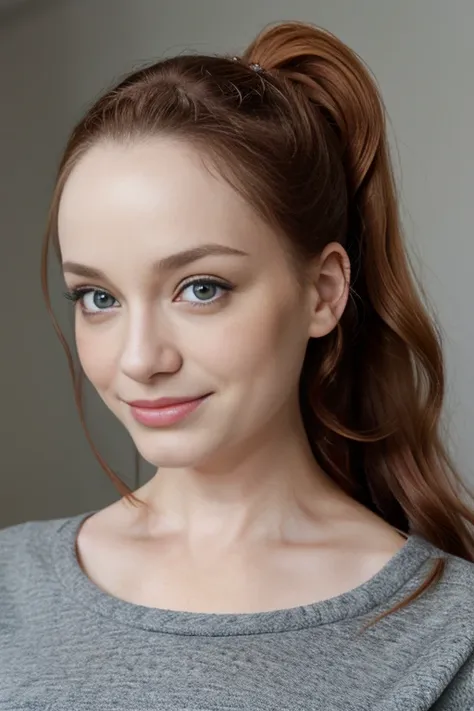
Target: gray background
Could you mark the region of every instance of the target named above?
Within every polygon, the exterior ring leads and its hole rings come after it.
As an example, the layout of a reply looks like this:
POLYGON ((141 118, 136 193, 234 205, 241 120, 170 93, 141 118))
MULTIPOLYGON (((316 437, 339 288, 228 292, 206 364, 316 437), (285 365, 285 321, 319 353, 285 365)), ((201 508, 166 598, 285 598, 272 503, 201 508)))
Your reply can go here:
MULTIPOLYGON (((464 478, 474 480, 472 433, 474 384, 471 365, 474 352, 474 321, 471 314, 474 202, 471 196, 474 180, 474 150, 473 129, 474 3, 470 0, 276 0, 211 1, 168 0, 2 0, 0 7, 0 255, 1 272, 0 425, 1 464, 0 527, 30 519, 60 517, 107 505, 119 496, 89 450, 75 410, 66 361, 43 304, 39 276, 41 244, 56 166, 69 131, 90 101, 126 71, 146 61, 190 48, 201 52, 240 51, 265 23, 292 18, 315 22, 337 34, 366 60, 378 79, 390 117, 403 220, 417 268, 444 330, 449 382, 446 418, 451 430, 451 448, 464 478)), ((134 487, 151 473, 137 462, 132 441, 92 393, 88 393, 86 407, 93 437, 106 459, 134 487)), ((56 311, 69 337, 73 335, 56 271, 52 283, 56 311)))

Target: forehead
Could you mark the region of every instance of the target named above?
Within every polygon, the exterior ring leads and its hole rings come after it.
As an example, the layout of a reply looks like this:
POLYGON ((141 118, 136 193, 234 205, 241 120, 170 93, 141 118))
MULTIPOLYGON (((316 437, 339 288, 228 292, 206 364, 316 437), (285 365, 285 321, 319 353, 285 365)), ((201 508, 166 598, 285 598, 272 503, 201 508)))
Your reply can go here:
POLYGON ((232 242, 238 240, 250 247, 258 242, 258 249, 275 244, 274 235, 251 207, 204 159, 192 146, 175 140, 160 138, 125 145, 111 142, 96 145, 85 154, 74 168, 65 185, 59 206, 58 229, 61 252, 79 251, 86 248, 100 251, 100 245, 112 241, 117 249, 138 249, 140 243, 149 246, 163 245, 164 250, 192 247, 202 241, 232 242))

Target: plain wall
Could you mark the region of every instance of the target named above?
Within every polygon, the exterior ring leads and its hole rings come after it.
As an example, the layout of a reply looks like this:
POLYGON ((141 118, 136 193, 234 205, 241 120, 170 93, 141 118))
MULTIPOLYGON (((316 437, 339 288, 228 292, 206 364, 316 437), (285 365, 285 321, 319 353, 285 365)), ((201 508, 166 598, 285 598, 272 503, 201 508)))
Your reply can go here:
MULTIPOLYGON (((474 379, 471 374, 474 351, 474 322, 471 316, 474 206, 471 193, 474 177, 474 142, 472 138, 474 42, 474 7, 471 0, 294 0, 290 2, 255 0, 232 2, 177 0, 31 0, 0 14, 0 154, 0 247, 2 314, 0 369, 2 404, 0 411, 1 478, 0 527, 30 519, 66 516, 107 505, 119 496, 89 450, 76 413, 66 361, 43 304, 39 275, 42 236, 57 163, 69 131, 93 98, 125 72, 155 58, 191 49, 210 53, 224 51, 238 54, 266 22, 293 19, 315 22, 335 33, 366 60, 380 84, 397 143, 396 168, 401 180, 402 213, 409 242, 417 258, 418 269, 444 329, 449 385, 447 417, 451 424, 454 455, 465 478, 473 480, 474 379)), ((135 451, 129 437, 93 393, 88 393, 87 408, 93 438, 108 461, 133 487, 139 484, 135 451)), ((61 296, 62 285, 57 272, 52 273, 53 304, 63 327, 72 336, 71 319, 61 296)), ((142 468, 141 482, 150 474, 142 468)))

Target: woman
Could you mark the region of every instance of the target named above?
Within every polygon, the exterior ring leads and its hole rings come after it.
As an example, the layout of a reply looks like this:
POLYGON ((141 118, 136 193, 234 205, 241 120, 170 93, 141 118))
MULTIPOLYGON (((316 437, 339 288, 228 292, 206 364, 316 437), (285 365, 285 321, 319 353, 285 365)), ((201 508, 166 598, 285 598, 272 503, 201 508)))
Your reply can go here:
MULTIPOLYGON (((474 515, 437 433, 443 396, 443 362, 438 338, 417 294, 401 237, 381 100, 370 75, 356 55, 332 35, 306 23, 282 23, 265 28, 240 58, 180 55, 135 72, 97 101, 75 128, 60 165, 44 250, 43 273, 45 288, 49 245, 55 245, 75 312, 76 344, 82 371, 115 416, 125 425, 141 455, 160 470, 135 493, 104 465, 122 497, 105 509, 56 520, 27 522, 1 531, 0 644, 0 708, 5 709, 193 709, 297 709, 407 711, 474 709, 474 515)), ((74 377, 80 407, 80 375, 74 377)), ((71 354, 55 322, 71 364, 71 354)))

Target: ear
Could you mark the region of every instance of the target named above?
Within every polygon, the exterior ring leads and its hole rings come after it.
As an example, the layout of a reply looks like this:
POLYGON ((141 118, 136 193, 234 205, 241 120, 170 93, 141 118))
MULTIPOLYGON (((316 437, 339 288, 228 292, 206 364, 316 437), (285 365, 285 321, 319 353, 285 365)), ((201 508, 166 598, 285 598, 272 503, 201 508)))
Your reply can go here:
POLYGON ((349 295, 350 277, 350 260, 344 248, 339 243, 331 243, 326 246, 321 254, 309 268, 308 279, 310 286, 310 320, 308 338, 320 338, 330 333, 337 325, 346 307, 349 295))

